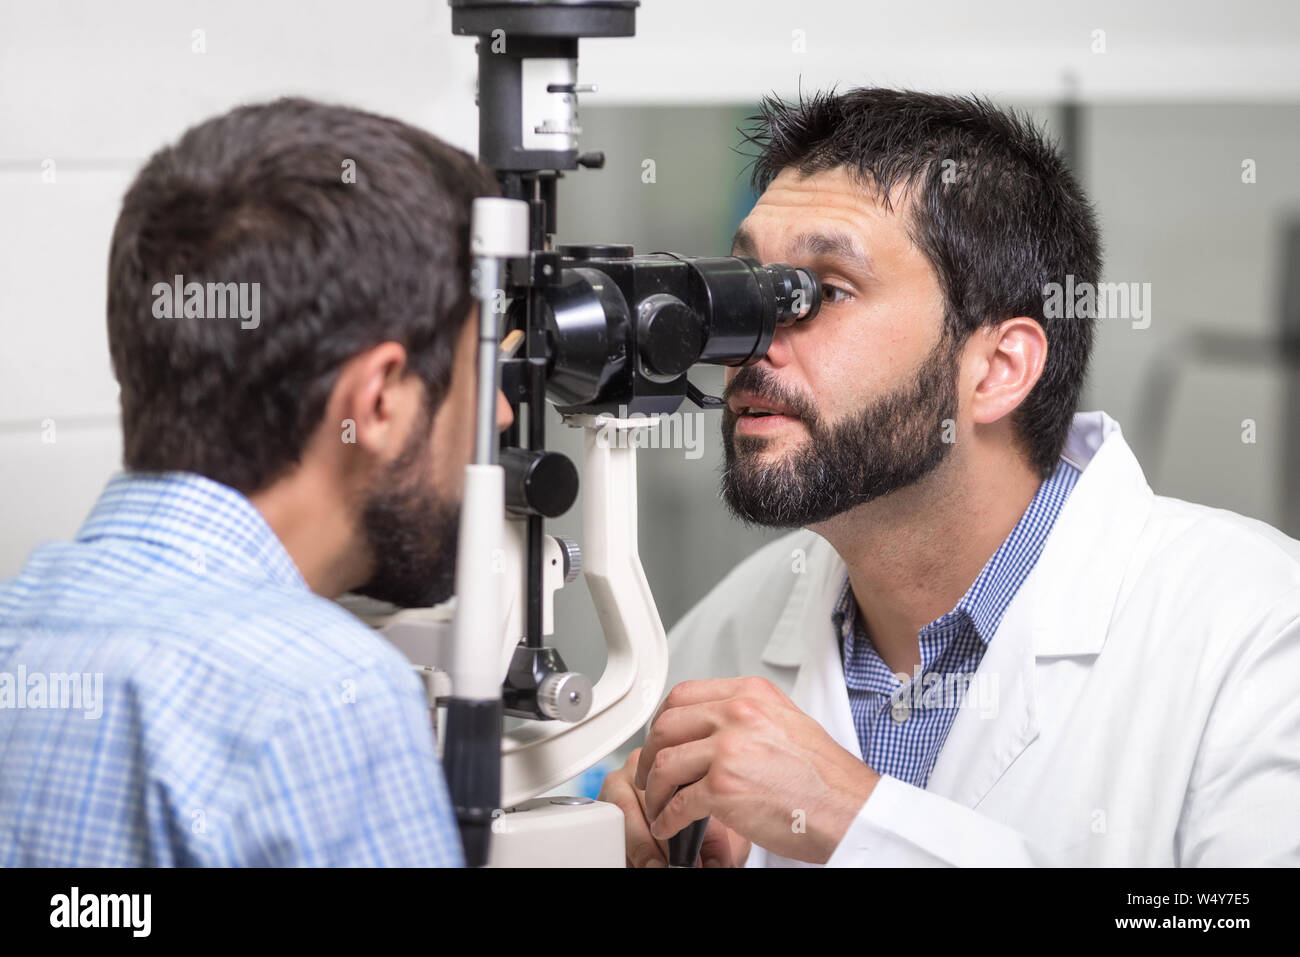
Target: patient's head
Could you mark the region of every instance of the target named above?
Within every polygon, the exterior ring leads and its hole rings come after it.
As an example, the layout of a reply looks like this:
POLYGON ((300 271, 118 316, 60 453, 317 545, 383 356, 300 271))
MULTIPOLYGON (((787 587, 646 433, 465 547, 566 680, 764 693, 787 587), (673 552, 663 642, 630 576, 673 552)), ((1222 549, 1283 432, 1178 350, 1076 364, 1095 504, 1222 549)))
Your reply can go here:
POLYGON ((236 489, 276 514, 281 536, 310 540, 325 551, 342 535, 355 557, 334 563, 347 570, 321 573, 318 590, 333 594, 348 589, 404 604, 428 604, 449 594, 464 467, 472 451, 474 312, 468 286, 471 200, 498 192, 490 171, 466 154, 411 126, 369 113, 294 98, 235 110, 194 127, 149 160, 127 193, 113 236, 108 279, 108 335, 114 371, 120 384, 125 466, 136 471, 192 471, 236 489), (322 529, 303 528, 306 514, 318 516, 322 529))
POLYGON ((779 329, 764 360, 728 373, 723 494, 735 515, 756 524, 790 527, 817 524, 902 489, 945 481, 945 470, 1018 467, 1046 476, 1057 463, 1078 400, 1092 341, 1092 319, 1052 318, 1044 306, 1047 283, 1096 282, 1101 260, 1093 213, 1062 158, 1029 121, 978 99, 864 88, 788 104, 766 98, 746 138, 759 147, 752 178, 759 199, 737 232, 733 253, 813 268, 823 281, 823 305, 815 320, 779 329), (755 405, 783 411, 786 415, 747 414, 755 405))

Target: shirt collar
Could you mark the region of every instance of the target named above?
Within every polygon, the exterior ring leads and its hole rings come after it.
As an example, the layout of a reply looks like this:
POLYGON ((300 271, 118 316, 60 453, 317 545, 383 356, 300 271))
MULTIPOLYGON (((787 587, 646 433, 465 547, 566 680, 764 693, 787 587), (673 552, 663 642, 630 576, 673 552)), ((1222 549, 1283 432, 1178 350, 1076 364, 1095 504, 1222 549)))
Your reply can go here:
MULTIPOLYGON (((979 640, 987 646, 995 632, 1008 605, 1035 565, 1058 515, 1081 473, 1073 464, 1062 458, 1051 476, 1042 482, 1030 504, 1009 535, 987 563, 953 610, 925 626, 919 635, 922 639, 963 619, 969 620, 979 640)), ((844 620, 858 624, 856 603, 846 570, 832 617, 837 634, 841 635, 844 620)))
POLYGON ((1035 565, 1064 503, 1080 477, 1080 471, 1067 461, 1061 459, 1052 475, 1042 482, 1030 504, 1008 537, 986 564, 956 607, 969 616, 981 641, 987 646, 995 632, 1007 607, 1035 565))
POLYGON ((200 576, 220 575, 304 590, 309 588, 285 547, 257 508, 240 492, 198 474, 185 472, 124 472, 113 475, 77 536, 78 541, 115 538, 147 543, 164 549, 176 566, 200 576))

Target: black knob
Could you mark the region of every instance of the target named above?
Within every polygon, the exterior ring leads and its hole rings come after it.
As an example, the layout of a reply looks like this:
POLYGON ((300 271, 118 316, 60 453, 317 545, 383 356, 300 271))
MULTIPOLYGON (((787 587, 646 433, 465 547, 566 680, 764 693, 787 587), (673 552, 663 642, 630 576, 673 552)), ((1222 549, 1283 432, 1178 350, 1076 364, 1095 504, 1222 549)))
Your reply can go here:
POLYGON ((706 342, 706 336, 703 324, 693 311, 677 297, 664 293, 657 293, 646 298, 638 305, 638 349, 646 373, 653 377, 674 378, 686 372, 699 358, 706 342))
POLYGON ((500 463, 505 471, 505 495, 507 508, 513 511, 541 515, 548 518, 555 518, 565 513, 576 501, 579 485, 578 472, 573 463, 560 452, 508 448, 500 451, 500 463))
POLYGON ((693 822, 677 834, 668 839, 669 851, 669 866, 676 868, 694 868, 699 858, 710 818, 707 816, 693 822))

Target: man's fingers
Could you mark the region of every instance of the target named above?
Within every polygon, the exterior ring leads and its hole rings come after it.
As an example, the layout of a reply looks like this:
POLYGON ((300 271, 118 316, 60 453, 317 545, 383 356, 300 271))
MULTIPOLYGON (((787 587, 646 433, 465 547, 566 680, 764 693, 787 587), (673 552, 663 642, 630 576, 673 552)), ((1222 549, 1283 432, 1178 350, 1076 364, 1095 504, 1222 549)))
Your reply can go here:
POLYGON ((694 821, 709 815, 707 788, 702 780, 681 788, 668 800, 662 812, 650 821, 650 834, 658 839, 666 840, 686 827, 694 821))
POLYGON ((649 829, 649 825, 639 807, 630 808, 625 805, 619 804, 625 815, 625 855, 628 866, 635 868, 667 867, 667 853, 662 844, 654 839, 649 829))
POLYGON ((746 696, 789 703, 790 699, 768 679, 756 677, 693 680, 681 682, 673 687, 655 713, 651 724, 665 711, 673 708, 739 696, 746 696))
MULTIPOLYGON (((681 682, 672 689, 656 711, 636 770, 635 785, 644 789, 646 776, 656 753, 662 748, 687 740, 703 737, 712 730, 698 723, 685 725, 670 724, 683 711, 690 712, 693 706, 710 704, 717 705, 738 699, 774 703, 784 707, 794 707, 788 696, 769 680, 761 677, 707 679, 681 682)), ((710 712, 717 717, 717 710, 710 712)))
POLYGON ((616 805, 623 813, 625 824, 625 857, 629 867, 667 867, 666 848, 651 835, 641 796, 632 783, 632 772, 638 755, 635 750, 623 767, 609 774, 602 784, 598 799, 616 805))
POLYGON ((676 708, 660 717, 651 727, 637 761, 634 782, 636 787, 644 790, 647 786, 649 774, 660 752, 669 748, 706 738, 718 727, 717 702, 708 702, 700 705, 676 708))
POLYGON ((647 820, 652 820, 662 812, 665 806, 679 787, 693 783, 704 777, 711 767, 714 749, 712 740, 690 740, 683 744, 661 751, 645 782, 643 798, 647 820))
POLYGON ((700 867, 738 867, 733 851, 732 832, 716 818, 711 818, 701 847, 700 867))

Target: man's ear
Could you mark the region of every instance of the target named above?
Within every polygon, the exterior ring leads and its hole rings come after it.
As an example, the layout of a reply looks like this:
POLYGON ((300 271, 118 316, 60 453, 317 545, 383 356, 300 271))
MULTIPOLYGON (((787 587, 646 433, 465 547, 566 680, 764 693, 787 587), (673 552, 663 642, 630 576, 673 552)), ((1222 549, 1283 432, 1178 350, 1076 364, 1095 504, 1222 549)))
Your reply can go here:
POLYGON ((387 461, 395 457, 402 449, 423 398, 423 388, 418 376, 408 375, 407 352, 401 344, 389 340, 352 357, 341 368, 327 403, 325 430, 334 432, 345 450, 349 448, 362 452, 365 458, 374 458, 387 461))
POLYGON ((1046 361, 1048 345, 1045 333, 1039 323, 1029 317, 1016 317, 992 326, 983 326, 971 340, 972 347, 977 350, 977 379, 971 400, 972 419, 977 424, 990 424, 998 421, 1019 407, 1040 379, 1046 361))

